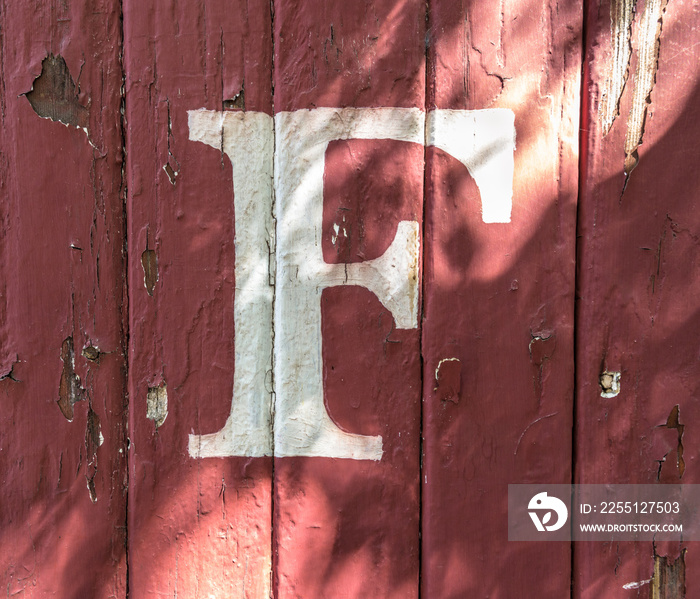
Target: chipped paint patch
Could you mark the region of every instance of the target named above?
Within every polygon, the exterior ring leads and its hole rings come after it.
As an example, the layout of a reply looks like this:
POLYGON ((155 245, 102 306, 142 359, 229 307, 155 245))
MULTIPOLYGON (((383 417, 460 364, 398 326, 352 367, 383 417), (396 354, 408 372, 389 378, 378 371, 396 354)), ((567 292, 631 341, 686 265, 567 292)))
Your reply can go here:
POLYGON ((552 332, 542 332, 538 333, 531 333, 531 338, 528 347, 531 363, 536 366, 542 366, 545 362, 551 358, 556 348, 556 335, 552 332))
POLYGON ((667 420, 666 424, 661 426, 670 429, 675 429, 677 432, 677 448, 676 452, 677 458, 677 466, 679 478, 682 478, 685 470, 685 462, 683 456, 684 450, 683 441, 683 437, 685 425, 680 422, 680 409, 678 404, 672 408, 667 420))
POLYGON ((5 365, 4 366, 4 370, 0 371, 0 381, 8 379, 17 382, 21 382, 15 376, 14 371, 15 365, 20 362, 18 355, 15 355, 14 361, 5 365))
POLYGON ((459 403, 461 387, 461 362, 457 357, 441 359, 435 371, 435 386, 434 390, 438 392, 438 396, 441 401, 450 401, 455 404, 459 403))
POLYGON ((673 559, 667 556, 661 556, 656 554, 656 549, 654 552, 654 572, 651 580, 650 599, 685 599, 686 593, 685 568, 686 570, 685 555, 688 549, 683 549, 677 559, 673 559))
POLYGON ((144 273, 144 286, 146 289, 149 296, 153 296, 155 287, 159 277, 157 255, 155 251, 147 248, 141 255, 141 262, 144 273))
POLYGON ((31 90, 24 94, 37 115, 44 118, 83 130, 88 138, 89 114, 88 109, 80 104, 75 84, 64 59, 61 55, 51 55, 42 60, 42 72, 34 81, 31 90))
MULTIPOLYGON (((634 77, 634 88, 632 94, 632 103, 628 117, 624 151, 625 151, 624 170, 627 179, 639 161, 638 148, 642 143, 648 108, 651 103, 651 94, 655 84, 663 19, 668 0, 647 0, 641 17, 639 21, 637 51, 637 64, 634 77)), ((620 101, 628 79, 632 47, 632 25, 635 18, 637 0, 612 0, 610 8, 612 55, 609 77, 603 82, 599 107, 599 117, 601 121, 603 136, 607 135, 620 112, 620 101)))
POLYGON ((146 417, 155 423, 156 430, 163 425, 168 415, 168 408, 167 385, 164 383, 157 387, 149 387, 147 394, 147 410, 146 417))
POLYGON ((348 235, 346 221, 346 216, 347 215, 343 214, 340 223, 333 223, 333 232, 331 235, 331 243, 335 246, 338 242, 339 238, 347 239, 348 235))
POLYGON ((645 580, 624 584, 622 588, 626 590, 631 590, 640 588, 645 585, 650 583, 653 579, 649 579, 645 580))
POLYGON ((179 170, 175 170, 170 163, 167 163, 162 167, 168 177, 169 180, 172 185, 176 185, 176 179, 179 174, 179 170))
POLYGON ((69 337, 64 340, 61 350, 61 359, 63 363, 63 368, 59 384, 59 398, 57 402, 62 413, 69 422, 73 420, 74 414, 74 404, 84 400, 85 391, 81 384, 80 378, 75 372, 75 355, 73 341, 73 337, 69 337))
POLYGON ((621 372, 611 372, 605 371, 600 374, 599 381, 599 385, 601 389, 601 397, 608 398, 616 397, 620 393, 621 385, 621 372))
POLYGON ((599 109, 599 116, 601 121, 603 136, 607 135, 619 113, 620 100, 626 84, 629 73, 629 66, 631 54, 631 30, 636 0, 612 0, 610 7, 612 51, 612 63, 609 76, 603 81, 599 109))
POLYGON ((651 94, 655 84, 658 65, 659 49, 663 18, 668 0, 647 0, 644 12, 640 23, 638 61, 635 73, 635 84, 632 105, 628 119, 625 146, 625 173, 628 177, 639 161, 637 149, 642 142, 648 107, 651 103, 651 94))
POLYGON ((224 110, 236 110, 245 111, 245 86, 243 85, 238 93, 232 98, 223 101, 222 106, 224 110))
POLYGON ((85 443, 87 459, 86 470, 86 478, 87 486, 90 498, 94 504, 97 500, 96 489, 94 481, 98 471, 98 449, 104 442, 104 438, 101 431, 101 423, 97 414, 93 410, 91 406, 88 410, 87 423, 85 437, 85 443))

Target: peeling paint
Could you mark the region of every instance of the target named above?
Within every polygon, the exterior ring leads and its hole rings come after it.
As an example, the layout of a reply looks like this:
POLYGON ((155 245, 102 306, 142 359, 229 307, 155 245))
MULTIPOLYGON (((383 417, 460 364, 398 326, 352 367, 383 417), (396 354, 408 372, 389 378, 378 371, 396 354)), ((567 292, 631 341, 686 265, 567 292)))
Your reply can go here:
POLYGON ((645 9, 640 23, 638 61, 635 73, 635 84, 631 109, 629 114, 625 144, 625 174, 628 176, 636 166, 639 160, 637 149, 642 142, 648 107, 651 103, 651 94, 655 84, 658 65, 659 48, 663 17, 668 0, 646 0, 645 9))
MULTIPOLYGON (((670 429, 675 429, 677 432, 677 466, 679 478, 682 478, 685 470, 685 462, 683 456, 684 451, 683 442, 683 437, 685 425, 680 423, 680 412, 679 405, 675 405, 672 409, 665 424, 660 426, 670 429)), ((665 457, 661 462, 665 461, 665 457)))
POLYGON ((331 236, 331 244, 336 245, 341 237, 344 239, 348 239, 348 234, 346 220, 346 216, 347 215, 343 214, 340 223, 333 223, 333 232, 331 236))
POLYGON ((170 100, 166 98, 168 124, 167 135, 167 143, 168 161, 162 167, 172 185, 176 184, 177 177, 180 171, 180 164, 173 154, 171 146, 171 141, 173 137, 172 128, 172 122, 170 100), (174 163, 176 166, 172 167, 174 163))
POLYGON ((603 371, 599 377, 599 385, 601 389, 601 397, 608 398, 616 397, 620 393, 621 387, 621 372, 613 372, 603 371))
POLYGON ((89 117, 89 110, 79 103, 76 87, 63 57, 59 55, 49 55, 42 62, 42 72, 33 82, 32 89, 24 94, 38 116, 81 129, 88 135, 89 117))
POLYGON ((69 422, 73 420, 74 414, 74 404, 85 399, 85 391, 81 384, 80 378, 75 372, 75 357, 73 341, 73 337, 68 337, 63 341, 61 352, 61 359, 63 363, 63 368, 59 385, 59 398, 57 402, 62 413, 69 422))
POLYGON ((543 332, 535 334, 531 333, 531 339, 528 347, 531 363, 536 366, 542 366, 545 362, 551 358, 556 348, 556 336, 551 332, 543 332))
POLYGON ((233 98, 223 101, 223 110, 238 110, 245 111, 245 88, 246 87, 242 86, 240 91, 233 98))
POLYGON ((533 386, 534 392, 537 397, 541 397, 543 392, 543 382, 545 379, 546 365, 552 357, 556 349, 557 343, 556 334, 552 331, 547 330, 535 331, 530 330, 530 334, 531 338, 529 342, 528 349, 530 361, 533 367, 533 386))
POLYGON ((168 415, 168 408, 167 385, 164 383, 157 387, 149 387, 147 394, 147 410, 146 417, 154 422, 156 430, 163 425, 168 415))
POLYGON ((646 579, 648 580, 644 580, 635 582, 631 582, 623 585, 622 588, 626 590, 631 590, 640 588, 645 585, 650 583, 653 579, 646 579))
POLYGON ((170 163, 166 163, 162 168, 166 173, 171 184, 175 185, 177 177, 179 173, 179 170, 174 170, 170 163))
MULTIPOLYGON (((643 13, 639 21, 637 41, 637 64, 634 77, 634 86, 630 111, 628 116, 624 150, 625 154, 624 171, 627 179, 639 162, 638 147, 642 144, 648 108, 651 103, 651 94, 655 84, 663 19, 668 0, 646 0, 643 13)), ((620 101, 628 79, 632 47, 632 25, 636 15, 637 0, 612 0, 610 9, 612 52, 610 76, 603 81, 599 109, 599 115, 601 122, 603 136, 607 135, 620 112, 620 101)))
POLYGON ((609 77, 605 79, 602 85, 601 97, 599 107, 599 116, 601 120, 603 136, 607 135, 619 113, 619 103, 628 78, 631 53, 631 30, 636 0, 612 0, 610 6, 612 53, 612 63, 609 77))
POLYGON ((92 502, 95 503, 97 499, 95 484, 95 479, 98 469, 98 449, 104 442, 104 438, 101 431, 101 424, 98 416, 93 410, 91 406, 88 411, 87 422, 85 437, 85 443, 87 459, 86 468, 86 479, 89 495, 92 502))
POLYGON ((21 382, 15 377, 14 373, 14 369, 15 365, 19 363, 19 356, 16 355, 14 361, 10 364, 8 364, 9 367, 5 371, 0 373, 0 381, 8 379, 17 382, 21 382))
POLYGON ((449 401, 455 404, 459 403, 461 387, 461 362, 457 357, 441 359, 435 371, 435 381, 436 385, 434 389, 438 394, 440 401, 449 401))
POLYGON ((144 286, 146 289, 149 296, 153 296, 155 287, 159 277, 158 270, 158 263, 156 251, 149 249, 148 248, 141 254, 141 262, 144 273, 144 286))
POLYGON ((683 549, 678 558, 674 559, 667 556, 661 556, 656 554, 656 550, 654 550, 654 572, 651 580, 650 599, 685 599, 686 595, 685 565, 685 555, 687 550, 683 549))

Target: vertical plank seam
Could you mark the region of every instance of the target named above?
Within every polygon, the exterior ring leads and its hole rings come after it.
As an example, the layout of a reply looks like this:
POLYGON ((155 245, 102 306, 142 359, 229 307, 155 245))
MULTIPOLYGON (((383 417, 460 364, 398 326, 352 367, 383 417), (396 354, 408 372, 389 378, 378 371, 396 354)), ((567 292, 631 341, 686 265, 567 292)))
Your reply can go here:
POLYGON ((273 263, 275 268, 275 274, 272 280, 273 287, 271 312, 272 316, 271 369, 271 381, 270 422, 271 434, 270 449, 271 459, 270 482, 270 581, 269 597, 274 598, 278 597, 277 578, 277 572, 278 564, 276 546, 275 512, 276 508, 275 493, 275 466, 276 462, 275 453, 275 419, 276 397, 275 364, 275 315, 276 293, 276 255, 277 233, 275 179, 276 147, 275 104, 275 14, 274 0, 269 0, 270 10, 271 56, 271 68, 270 72, 271 88, 272 144, 272 200, 271 204, 273 232, 273 253, 268 262, 268 279, 273 263))
MULTIPOLYGON (((4 65, 5 61, 5 46, 4 42, 5 38, 5 31, 4 23, 0 20, 0 121, 4 130, 4 126, 6 107, 5 71, 4 65)), ((6 15, 5 0, 0 0, 0 16, 6 15)))
POLYGON ((129 576, 130 564, 129 521, 130 476, 132 461, 129 438, 129 426, 131 413, 130 390, 130 366, 129 362, 131 353, 130 321, 128 239, 129 232, 128 225, 128 195, 126 171, 127 167, 126 94, 125 45, 124 10, 124 0, 119 0, 119 64, 121 71, 120 106, 119 125, 120 129, 121 175, 119 192, 122 205, 122 223, 123 231, 122 260, 122 303, 120 333, 122 347, 124 374, 124 400, 122 416, 124 438, 122 442, 126 459, 126 473, 124 479, 125 488, 124 525, 125 535, 124 542, 125 564, 125 599, 130 597, 130 581, 129 576))
POLYGON ((425 4, 424 65, 424 108, 425 116, 424 120, 423 167, 423 186, 421 235, 422 239, 420 259, 420 295, 419 334, 418 338, 420 362, 420 405, 419 438, 418 523, 418 586, 417 593, 418 599, 422 598, 423 574, 423 492, 424 470, 424 425, 425 395, 424 383, 425 377, 425 361, 423 351, 423 323, 426 286, 425 275, 426 229, 426 205, 428 185, 428 175, 427 164, 428 160, 427 133, 428 120, 427 116, 430 105, 429 100, 430 79, 429 56, 430 34, 430 0, 426 0, 425 4))
MULTIPOLYGON (((587 179, 587 158, 588 134, 590 122, 588 111, 588 89, 589 71, 587 59, 588 35, 588 16, 590 9, 590 0, 582 0, 581 7, 581 72, 579 90, 579 119, 578 142, 579 153, 578 166, 578 182, 575 229, 575 234, 573 318, 573 331, 572 335, 573 351, 573 383, 571 447, 571 484, 575 484, 577 480, 577 413, 579 385, 578 380, 578 365, 579 355, 577 338, 579 319, 579 267, 582 250, 583 238, 580 234, 582 200, 584 196, 587 179)), ((576 546, 572 539, 570 554, 570 597, 573 599, 576 593, 575 584, 575 570, 576 546)))

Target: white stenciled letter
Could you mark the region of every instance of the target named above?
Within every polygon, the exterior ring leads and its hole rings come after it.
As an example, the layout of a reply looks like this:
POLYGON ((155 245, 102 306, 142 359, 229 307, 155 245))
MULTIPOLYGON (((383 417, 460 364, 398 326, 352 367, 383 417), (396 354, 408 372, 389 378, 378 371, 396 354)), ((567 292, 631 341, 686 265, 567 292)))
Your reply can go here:
POLYGON ((200 110, 188 112, 190 139, 208 144, 226 154, 232 162, 235 221, 235 283, 234 306, 235 367, 231 412, 223 429, 213 434, 189 435, 189 452, 192 457, 264 456, 271 455, 271 406, 272 390, 269 383, 272 366, 272 314, 273 288, 270 284, 270 255, 274 248, 273 192, 272 188, 273 148, 273 121, 269 115, 257 112, 216 112, 200 110))
POLYGON ((483 222, 510 222, 512 201, 513 154, 515 147, 514 118, 511 110, 456 111, 438 110, 429 113, 426 127, 424 111, 405 108, 323 108, 279 113, 274 119, 274 139, 272 118, 262 113, 193 111, 189 112, 190 138, 221 149, 233 163, 236 257, 234 394, 229 419, 218 433, 190 436, 189 454, 194 457, 254 456, 271 455, 273 443, 275 456, 313 456, 379 460, 382 455, 382 438, 349 433, 336 426, 325 409, 322 375, 321 295, 324 288, 354 284, 371 290, 392 314, 399 329, 416 328, 418 321, 418 284, 419 231, 417 221, 399 221, 388 249, 378 258, 360 263, 328 264, 323 261, 321 242, 325 150, 331 141, 345 139, 389 139, 437 146, 456 157, 468 168, 481 192, 483 222), (274 315, 269 256, 275 249, 272 210, 277 212, 274 315), (270 418, 272 390, 266 387, 266 375, 274 368, 274 432, 270 418), (277 203, 273 208, 272 157, 274 146, 274 181, 277 203), (274 361, 271 356, 274 329, 274 361))
POLYGON ((473 111, 459 110, 436 110, 427 114, 427 145, 438 147, 451 155, 464 164, 475 181, 480 192, 482 205, 482 219, 484 223, 509 223, 511 218, 515 141, 514 112, 508 109, 486 109, 473 111))
POLYGON ((381 257, 366 262, 347 264, 328 264, 323 261, 321 242, 324 160, 328 143, 340 139, 392 139, 423 144, 424 135, 424 113, 416 109, 321 109, 278 114, 276 118, 276 140, 279 145, 275 158, 275 184, 278 214, 277 281, 275 311, 275 454, 281 456, 299 455, 378 460, 382 455, 382 438, 347 433, 338 428, 328 415, 324 403, 322 373, 321 294, 324 288, 341 285, 358 285, 370 289, 392 313, 399 329, 417 327, 418 224, 414 221, 400 221, 391 245, 381 257))

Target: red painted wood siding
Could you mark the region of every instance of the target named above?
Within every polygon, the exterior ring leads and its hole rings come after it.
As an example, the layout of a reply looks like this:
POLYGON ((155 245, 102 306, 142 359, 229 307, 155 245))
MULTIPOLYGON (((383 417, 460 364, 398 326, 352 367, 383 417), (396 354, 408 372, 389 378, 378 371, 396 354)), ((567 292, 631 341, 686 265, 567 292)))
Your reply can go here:
MULTIPOLYGON (((624 4, 591 3, 586 15, 587 30, 582 143, 582 178, 579 214, 577 353, 577 483, 698 483, 696 464, 699 447, 692 431, 699 414, 696 397, 698 383, 697 316, 694 291, 699 284, 696 263, 698 219, 698 154, 693 140, 700 128, 700 109, 696 97, 698 85, 696 45, 700 15, 696 2, 646 2, 625 20, 624 4), (616 396, 601 398, 600 376, 606 372, 621 374, 616 396), (627 76, 623 86, 615 83, 614 73, 627 76)), ((576 544, 574 568, 574 597, 617 597, 622 584, 650 580, 661 557, 677 560, 688 544, 647 543, 576 544)), ((700 582, 697 557, 692 548, 684 555, 687 597, 697 596, 700 582)), ((671 593, 653 597, 681 597, 671 593)))
POLYGON ((149 2, 126 4, 124 16, 128 164, 126 178, 128 188, 130 336, 130 420, 131 450, 129 527, 130 597, 172 596, 253 598, 267 596, 270 588, 272 458, 193 459, 188 452, 188 434, 214 432, 222 427, 230 410, 234 368, 235 231, 231 161, 219 150, 189 139, 188 110, 222 110, 224 102, 243 92, 246 110, 271 113, 271 28, 268 2, 169 3, 149 2), (148 419, 148 393, 167 394, 167 418, 158 426, 165 410, 153 419, 148 419))
POLYGON ((696 556, 683 545, 640 543, 527 544, 507 541, 508 483, 694 483, 698 327, 695 308, 698 174, 697 52, 700 11, 693 0, 550 2, 465 0, 327 2, 274 0, 38 2, 1 1, 0 9, 0 442, 0 591, 10 597, 374 598, 543 597, 694 597, 700 584, 696 556))
POLYGON ((124 597, 126 590, 127 421, 126 367, 127 323, 124 196, 121 172, 125 160, 122 132, 122 77, 119 2, 101 1, 90 3, 1 3, 0 112, 0 206, 2 225, 0 240, 0 361, 1 365, 0 398, 0 589, 8 597, 124 597))
MULTIPOLYGON (((381 461, 298 457, 276 458, 274 466, 274 590, 278 598, 343 596, 409 598, 418 596, 419 560, 420 381, 421 377, 419 330, 398 326, 389 310, 366 287, 327 287, 321 296, 323 363, 323 387, 328 413, 341 428, 352 433, 383 436, 383 455, 381 461)), ((284 1, 275 3, 274 113, 327 107, 394 107, 423 109, 425 90, 425 3, 413 0, 398 5, 390 0, 331 3, 315 0, 302 4, 284 1)), ((357 263, 382 256, 395 236, 399 221, 423 221, 423 146, 400 141, 351 139, 331 142, 325 154, 322 239, 323 259, 329 263, 357 263), (339 237, 333 242, 334 225, 339 237)))
POLYGON ((577 174, 577 141, 581 24, 580 7, 565 2, 529 3, 519 1, 462 3, 438 0, 430 3, 429 107, 457 110, 504 108, 513 110, 516 136, 511 222, 483 222, 481 206, 484 197, 463 165, 442 151, 430 149, 427 155, 423 345, 423 428, 424 444, 422 589, 424 597, 564 597, 568 592, 571 558, 568 546, 509 542, 507 532, 507 484, 570 481, 572 464, 573 339, 577 174), (528 595, 522 589, 538 589, 528 595))

